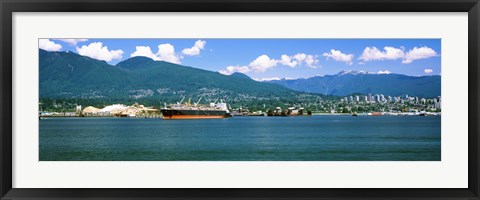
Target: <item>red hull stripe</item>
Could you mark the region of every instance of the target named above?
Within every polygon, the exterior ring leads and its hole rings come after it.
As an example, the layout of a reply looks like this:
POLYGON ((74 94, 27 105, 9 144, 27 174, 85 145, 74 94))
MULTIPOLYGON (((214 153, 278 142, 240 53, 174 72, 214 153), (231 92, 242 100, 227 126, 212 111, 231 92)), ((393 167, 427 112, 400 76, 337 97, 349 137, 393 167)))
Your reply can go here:
POLYGON ((209 119, 222 118, 226 118, 226 116, 222 115, 212 115, 208 116, 202 115, 174 115, 172 116, 163 116, 163 119, 209 119))

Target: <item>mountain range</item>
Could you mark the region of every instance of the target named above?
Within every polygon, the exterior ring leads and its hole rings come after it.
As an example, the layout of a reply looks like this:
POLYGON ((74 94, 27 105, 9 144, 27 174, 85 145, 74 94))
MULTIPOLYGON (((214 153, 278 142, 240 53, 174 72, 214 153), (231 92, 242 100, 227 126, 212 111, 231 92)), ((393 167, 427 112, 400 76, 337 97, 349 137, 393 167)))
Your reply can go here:
POLYGON ((371 94, 382 94, 396 96, 407 94, 422 97, 432 97, 440 95, 440 76, 429 76, 415 77, 397 74, 377 74, 355 71, 343 71, 335 75, 318 76, 306 79, 286 80, 285 79, 266 82, 255 81, 245 74, 237 73, 230 75, 224 75, 216 72, 160 61, 155 61, 146 57, 133 57, 125 60, 115 65, 111 65, 104 61, 94 59, 71 52, 51 52, 39 49, 39 70, 40 98, 47 98, 113 99, 152 99, 156 102, 174 102, 183 97, 191 97, 195 100, 201 97, 209 101, 217 99, 225 99, 231 102, 257 100, 263 103, 272 101, 305 102, 305 99, 332 98, 324 95, 332 95, 343 96, 355 93, 371 94))
POLYGON ((266 100, 284 98, 294 98, 300 93, 277 84, 261 82, 256 81, 243 74, 233 74, 229 76, 214 72, 186 66, 179 65, 162 61, 155 61, 146 57, 133 57, 114 65, 71 52, 51 52, 40 49, 39 57, 40 73, 40 98, 100 98, 121 99, 125 98, 136 99, 142 99, 147 98, 168 101, 166 102, 178 101, 184 96, 191 97, 195 100, 201 97, 210 100, 218 99, 241 100, 252 98, 266 100))
POLYGON ((428 76, 410 76, 399 74, 383 74, 361 71, 345 70, 333 75, 317 76, 305 79, 300 79, 288 80, 286 79, 267 81, 281 85, 296 91, 300 91, 327 95, 346 96, 356 93, 365 94, 381 94, 393 96, 399 96, 406 95, 422 97, 436 97, 441 95, 441 76, 436 75, 428 76))

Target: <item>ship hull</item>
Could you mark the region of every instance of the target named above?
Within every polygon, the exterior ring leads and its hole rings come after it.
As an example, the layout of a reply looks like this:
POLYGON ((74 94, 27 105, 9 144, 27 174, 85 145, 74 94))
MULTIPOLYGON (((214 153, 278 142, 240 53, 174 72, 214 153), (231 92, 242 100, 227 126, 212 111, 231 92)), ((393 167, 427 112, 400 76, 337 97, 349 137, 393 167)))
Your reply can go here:
POLYGON ((189 110, 169 109, 162 109, 161 111, 163 120, 164 119, 211 119, 226 118, 231 117, 231 114, 226 111, 220 110, 189 110))

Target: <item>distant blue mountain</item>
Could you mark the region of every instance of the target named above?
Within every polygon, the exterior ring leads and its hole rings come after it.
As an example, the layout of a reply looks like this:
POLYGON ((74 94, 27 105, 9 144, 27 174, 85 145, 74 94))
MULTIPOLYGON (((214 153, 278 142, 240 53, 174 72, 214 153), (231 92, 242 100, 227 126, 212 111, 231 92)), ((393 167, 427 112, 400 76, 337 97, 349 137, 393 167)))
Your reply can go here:
POLYGON ((412 96, 425 97, 436 97, 441 95, 441 76, 436 75, 432 76, 423 76, 417 77, 398 74, 379 74, 370 72, 358 71, 341 71, 340 73, 333 75, 317 76, 306 79, 285 80, 285 79, 268 81, 268 82, 278 84, 297 91, 307 92, 328 95, 345 96, 356 93, 367 94, 381 94, 393 96, 399 96, 407 94, 412 96))

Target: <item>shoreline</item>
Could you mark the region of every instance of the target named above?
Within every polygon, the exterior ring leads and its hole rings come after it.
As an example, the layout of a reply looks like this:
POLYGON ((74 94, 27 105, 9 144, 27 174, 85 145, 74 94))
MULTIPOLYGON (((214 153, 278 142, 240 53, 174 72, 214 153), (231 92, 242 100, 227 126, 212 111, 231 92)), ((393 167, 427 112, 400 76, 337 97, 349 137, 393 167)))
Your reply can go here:
MULTIPOLYGON (((356 116, 352 116, 352 114, 348 113, 314 113, 316 114, 308 115, 303 115, 281 116, 262 116, 254 115, 248 116, 250 115, 234 116, 232 118, 240 117, 238 118, 259 117, 271 117, 275 118, 282 117, 301 117, 322 116, 342 116, 361 117, 372 117, 393 116, 410 116, 414 117, 421 116, 423 115, 413 114, 405 114, 407 113, 398 114, 392 115, 394 114, 374 115, 370 115, 364 114, 356 116)), ((88 119, 86 118, 92 119, 97 118, 101 119, 102 118, 119 118, 144 119, 162 119, 162 117, 142 117, 138 116, 134 117, 128 117, 108 116, 39 116, 39 120, 51 118, 83 118, 88 119)), ((432 116, 441 116, 441 114, 432 114, 428 115, 425 115, 425 117, 432 116)))

